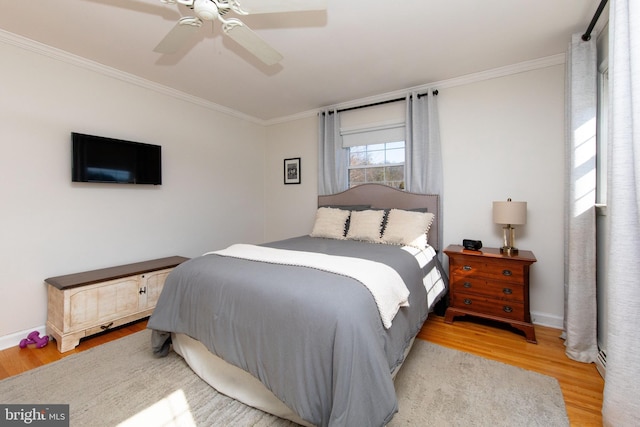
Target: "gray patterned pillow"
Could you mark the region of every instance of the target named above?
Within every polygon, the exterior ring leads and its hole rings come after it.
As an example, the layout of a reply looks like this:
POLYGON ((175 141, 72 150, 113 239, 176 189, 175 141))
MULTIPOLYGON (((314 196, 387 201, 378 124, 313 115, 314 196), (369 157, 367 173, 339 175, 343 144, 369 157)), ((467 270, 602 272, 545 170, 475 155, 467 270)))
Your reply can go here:
POLYGON ((353 211, 351 215, 349 227, 346 238, 352 240, 359 240, 379 243, 381 236, 381 230, 383 219, 385 214, 385 210, 365 210, 363 211, 353 211))

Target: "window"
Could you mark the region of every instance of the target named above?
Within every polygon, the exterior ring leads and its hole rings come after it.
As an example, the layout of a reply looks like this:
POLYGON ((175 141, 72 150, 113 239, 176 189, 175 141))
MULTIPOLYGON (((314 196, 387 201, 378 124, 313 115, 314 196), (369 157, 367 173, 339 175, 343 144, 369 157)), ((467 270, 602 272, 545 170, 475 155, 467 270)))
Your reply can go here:
POLYGON ((404 189, 405 141, 396 141, 390 142, 353 146, 349 147, 349 164, 348 168, 349 188, 366 183, 379 183, 400 189, 404 189))
POLYGON ((394 102, 340 112, 340 134, 342 138, 342 146, 348 153, 349 158, 347 164, 348 188, 367 183, 378 183, 405 190, 405 144, 406 102, 394 102))

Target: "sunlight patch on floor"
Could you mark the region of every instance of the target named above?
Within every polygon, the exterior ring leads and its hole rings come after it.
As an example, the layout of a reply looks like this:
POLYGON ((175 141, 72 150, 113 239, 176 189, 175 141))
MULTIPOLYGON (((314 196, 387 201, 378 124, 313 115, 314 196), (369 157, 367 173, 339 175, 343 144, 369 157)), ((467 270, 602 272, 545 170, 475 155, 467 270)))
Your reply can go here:
POLYGON ((191 413, 189 405, 183 390, 177 390, 168 396, 135 415, 117 426, 124 427, 140 426, 167 427, 173 426, 180 427, 196 427, 196 424, 191 413))

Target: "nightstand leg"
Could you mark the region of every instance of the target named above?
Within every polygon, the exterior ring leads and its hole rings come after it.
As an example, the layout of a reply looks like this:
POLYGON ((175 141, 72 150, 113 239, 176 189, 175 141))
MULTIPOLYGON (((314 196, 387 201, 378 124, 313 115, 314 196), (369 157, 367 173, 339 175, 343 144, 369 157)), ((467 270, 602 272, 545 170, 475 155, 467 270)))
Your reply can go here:
POLYGON ((537 341, 535 335, 535 330, 533 325, 523 325, 518 323, 514 324, 512 322, 511 326, 522 331, 525 335, 526 341, 532 343, 537 344, 537 341))
POLYGON ((445 315, 444 322, 448 324, 452 324, 456 315, 456 314, 452 308, 450 307, 446 309, 445 315))

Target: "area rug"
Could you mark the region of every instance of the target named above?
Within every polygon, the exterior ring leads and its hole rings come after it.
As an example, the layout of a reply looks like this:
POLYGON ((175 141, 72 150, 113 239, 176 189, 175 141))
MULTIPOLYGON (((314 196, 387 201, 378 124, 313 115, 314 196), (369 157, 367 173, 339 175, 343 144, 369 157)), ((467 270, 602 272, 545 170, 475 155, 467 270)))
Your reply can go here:
MULTIPOLYGON (((0 381, 0 404, 70 404, 70 426, 230 426, 283 427, 296 425, 242 404, 215 391, 190 370, 182 358, 173 352, 166 358, 155 359, 150 352, 150 331, 145 330, 10 378, 0 381)), ((569 426, 562 394, 556 379, 529 371, 440 346, 421 340, 417 340, 396 380, 399 410, 389 426, 569 426)))

